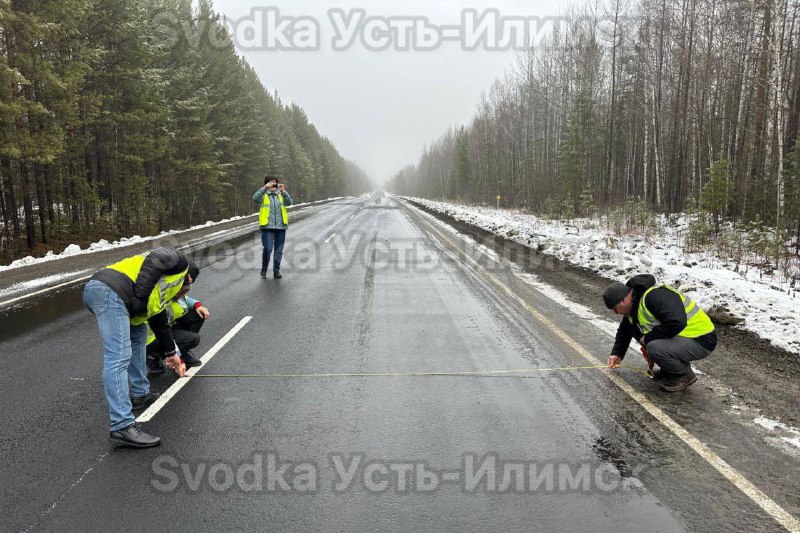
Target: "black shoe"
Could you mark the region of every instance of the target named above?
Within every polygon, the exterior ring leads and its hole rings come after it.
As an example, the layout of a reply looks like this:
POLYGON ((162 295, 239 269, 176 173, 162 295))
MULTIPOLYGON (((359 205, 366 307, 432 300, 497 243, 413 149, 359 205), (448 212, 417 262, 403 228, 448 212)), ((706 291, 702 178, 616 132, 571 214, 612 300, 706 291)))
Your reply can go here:
POLYGON ((137 423, 121 430, 110 432, 110 441, 116 445, 138 448, 146 448, 160 445, 161 438, 148 434, 141 430, 137 423))
POLYGON ((165 372, 165 368, 161 360, 156 357, 149 357, 148 355, 147 360, 148 375, 155 374, 161 374, 165 372))
POLYGON ((260 277, 265 278, 266 278, 267 274, 267 270, 266 269, 262 269, 260 272, 260 277))
POLYGON ((181 358, 186 366, 188 368, 200 366, 202 365, 202 361, 194 356, 190 351, 188 351, 182 355, 181 358))
POLYGON ((282 278, 280 271, 274 271, 274 277, 275 279, 279 279, 282 278))
POLYGON ((687 374, 673 377, 665 381, 661 386, 662 390, 669 392, 678 392, 685 389, 697 381, 697 377, 691 368, 687 374))
POLYGON ((160 393, 150 391, 144 396, 131 398, 132 407, 132 411, 136 411, 144 409, 154 402, 160 397, 160 393))

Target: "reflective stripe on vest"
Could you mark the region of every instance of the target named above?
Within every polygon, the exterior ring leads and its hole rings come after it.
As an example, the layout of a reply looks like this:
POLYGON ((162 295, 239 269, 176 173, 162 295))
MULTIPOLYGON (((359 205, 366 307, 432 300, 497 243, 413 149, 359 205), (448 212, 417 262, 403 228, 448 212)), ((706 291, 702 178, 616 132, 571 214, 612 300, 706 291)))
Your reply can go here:
POLYGON ((667 285, 652 286, 641 297, 638 308, 638 320, 639 326, 643 334, 648 334, 657 326, 661 324, 648 309, 646 305, 646 296, 655 289, 660 288, 665 288, 675 293, 680 297, 687 315, 687 325, 677 336, 689 338, 696 338, 714 331, 714 326, 710 319, 706 314, 692 299, 688 298, 675 289, 667 285))
MULTIPOLYGON (((265 194, 263 198, 261 208, 260 206, 259 221, 259 226, 265 226, 269 224, 269 219, 271 202, 269 194, 265 194)), ((278 194, 278 196, 281 208, 282 220, 285 225, 288 225, 288 215, 284 203, 283 194, 278 194)))
MULTIPOLYGON (((188 309, 183 306, 174 299, 166 309, 170 326, 172 327, 176 321, 187 313, 188 309)), ((147 323, 147 337, 146 344, 149 345, 156 340, 155 334, 147 323)))
MULTIPOLYGON (((163 275, 158 281, 148 298, 147 309, 146 314, 130 318, 131 325, 140 325, 146 322, 147 319, 158 314, 166 308, 167 303, 171 301, 177 294, 183 284, 186 275, 188 271, 188 267, 183 272, 171 275, 163 275)), ((123 273, 135 283, 141 269, 143 263, 149 252, 127 258, 117 263, 108 266, 107 268, 123 273)))

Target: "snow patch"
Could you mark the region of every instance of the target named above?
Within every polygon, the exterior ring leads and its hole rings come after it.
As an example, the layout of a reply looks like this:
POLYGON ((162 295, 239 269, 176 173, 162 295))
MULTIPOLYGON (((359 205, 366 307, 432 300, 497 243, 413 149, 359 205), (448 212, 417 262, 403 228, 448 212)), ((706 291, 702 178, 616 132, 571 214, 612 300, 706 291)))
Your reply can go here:
POLYGON ((776 432, 782 435, 779 436, 780 441, 800 449, 800 429, 795 428, 778 421, 761 416, 754 419, 754 423, 771 432, 776 432))

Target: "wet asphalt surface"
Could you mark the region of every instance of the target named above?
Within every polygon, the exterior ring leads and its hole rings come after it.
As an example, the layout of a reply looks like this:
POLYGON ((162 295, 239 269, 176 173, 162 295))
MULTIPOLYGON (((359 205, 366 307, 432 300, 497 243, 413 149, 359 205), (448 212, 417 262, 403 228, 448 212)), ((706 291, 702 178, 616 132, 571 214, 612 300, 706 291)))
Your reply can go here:
MULTIPOLYGON (((547 371, 522 379, 493 376, 246 377, 265 374, 374 373, 499 370, 586 365, 584 360, 453 254, 454 233, 436 229, 429 218, 379 193, 368 198, 338 201, 318 208, 289 228, 281 280, 259 278, 260 244, 255 236, 199 256, 203 270, 191 294, 212 310, 198 354, 204 353, 245 316, 254 317, 199 372, 220 377, 195 377, 144 428, 164 439, 161 447, 145 450, 115 449, 107 441, 107 415, 102 394, 100 344, 94 319, 81 306, 79 289, 62 292, 0 316, 0 403, 3 407, 0 530, 93 531, 192 530, 443 531, 781 531, 780 526, 609 381, 602 370, 547 371), (526 464, 525 475, 504 487, 503 463, 526 464), (359 460, 352 483, 343 482, 336 466, 346 468, 359 460), (534 488, 526 477, 533 465, 540 475, 534 488), (439 473, 435 489, 424 472, 439 473)), ((678 398, 661 395, 647 378, 627 370, 624 377, 715 450, 790 512, 798 512, 797 460, 769 449, 756 435, 729 424, 714 395, 697 385, 678 398)), ((593 353, 604 354, 611 340, 532 289, 518 285, 500 269, 494 274, 593 353)), ((166 374, 152 379, 154 390, 165 390, 175 378, 166 374)))

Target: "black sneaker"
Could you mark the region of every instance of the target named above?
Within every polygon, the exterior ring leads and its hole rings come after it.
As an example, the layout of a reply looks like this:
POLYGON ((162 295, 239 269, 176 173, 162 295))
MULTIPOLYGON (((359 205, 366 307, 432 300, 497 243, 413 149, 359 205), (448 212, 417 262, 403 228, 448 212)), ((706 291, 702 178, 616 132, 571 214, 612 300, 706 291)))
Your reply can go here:
POLYGON ((282 278, 280 271, 274 271, 274 277, 275 279, 279 279, 282 278))
POLYGON ((155 374, 161 374, 165 372, 165 368, 162 362, 159 358, 155 357, 148 356, 147 361, 148 375, 155 374))
POLYGON ((136 424, 121 430, 110 432, 110 441, 116 445, 138 448, 147 448, 160 445, 161 441, 160 438, 146 433, 136 424))
POLYGON ((158 399, 161 393, 150 391, 145 396, 139 397, 135 397, 131 398, 132 411, 136 411, 144 409, 150 405, 158 399))
POLYGON ((186 366, 188 368, 200 366, 202 365, 202 361, 194 356, 190 351, 188 351, 182 355, 181 358, 186 366))
POLYGON ((691 368, 687 374, 676 376, 666 380, 661 386, 662 390, 669 392, 678 392, 685 389, 697 381, 697 377, 691 368))
POLYGON ((265 278, 266 278, 267 272, 267 270, 266 269, 262 269, 260 272, 260 277, 265 278))

